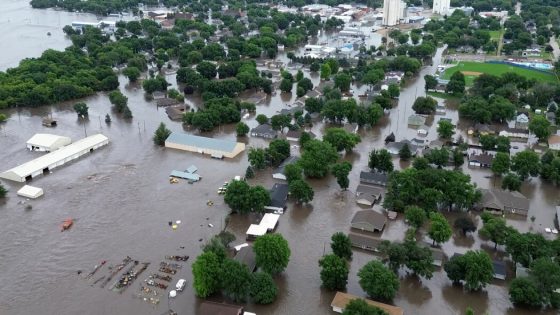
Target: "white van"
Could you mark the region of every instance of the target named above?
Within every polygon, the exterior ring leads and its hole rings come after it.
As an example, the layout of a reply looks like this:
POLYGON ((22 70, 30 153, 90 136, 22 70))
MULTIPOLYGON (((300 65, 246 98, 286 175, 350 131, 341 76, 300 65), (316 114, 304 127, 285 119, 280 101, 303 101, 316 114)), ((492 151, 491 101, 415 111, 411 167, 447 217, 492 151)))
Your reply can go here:
POLYGON ((176 285, 176 290, 180 292, 183 290, 186 285, 186 281, 185 279, 182 279, 178 280, 178 281, 176 285))

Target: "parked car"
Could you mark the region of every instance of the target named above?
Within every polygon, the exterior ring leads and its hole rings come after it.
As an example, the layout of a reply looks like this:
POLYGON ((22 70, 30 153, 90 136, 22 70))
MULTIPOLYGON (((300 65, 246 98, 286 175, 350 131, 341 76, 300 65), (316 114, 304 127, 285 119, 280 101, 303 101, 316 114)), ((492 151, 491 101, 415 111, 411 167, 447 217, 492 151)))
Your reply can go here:
POLYGON ((176 285, 176 290, 178 291, 182 291, 186 285, 186 281, 185 279, 182 279, 178 280, 178 281, 176 285))

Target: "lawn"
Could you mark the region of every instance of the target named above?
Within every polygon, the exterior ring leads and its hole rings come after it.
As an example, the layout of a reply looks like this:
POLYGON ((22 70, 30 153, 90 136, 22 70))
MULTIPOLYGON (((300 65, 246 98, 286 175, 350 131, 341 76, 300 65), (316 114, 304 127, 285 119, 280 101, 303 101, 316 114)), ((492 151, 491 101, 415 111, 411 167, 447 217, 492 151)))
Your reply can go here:
POLYGON ((499 40, 502 33, 503 33, 503 29, 499 29, 501 30, 491 31, 489 31, 490 36, 492 41, 497 41, 499 40))
POLYGON ((466 83, 468 86, 472 85, 475 78, 480 74, 485 73, 499 76, 500 75, 509 72, 513 72, 526 77, 530 79, 533 78, 539 81, 552 82, 558 81, 557 77, 554 74, 531 70, 504 64, 496 64, 477 62, 459 62, 456 66, 449 68, 442 74, 441 78, 447 80, 457 71, 462 71, 465 75, 466 83))

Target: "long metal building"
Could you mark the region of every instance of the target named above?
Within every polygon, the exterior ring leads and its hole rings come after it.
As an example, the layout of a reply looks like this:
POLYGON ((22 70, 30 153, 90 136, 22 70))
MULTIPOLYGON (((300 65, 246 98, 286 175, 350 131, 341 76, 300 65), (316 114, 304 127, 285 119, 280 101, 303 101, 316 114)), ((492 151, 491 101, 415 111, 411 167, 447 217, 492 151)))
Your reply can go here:
POLYGON ((245 150, 245 144, 233 141, 192 135, 188 134, 174 132, 165 140, 165 147, 170 148, 210 155, 215 158, 233 158, 237 155, 245 150))
POLYGON ((0 178, 20 182, 25 182, 39 175, 50 172, 53 169, 75 159, 109 143, 109 139, 105 136, 101 134, 96 134, 80 140, 47 154, 13 168, 0 174, 0 178))

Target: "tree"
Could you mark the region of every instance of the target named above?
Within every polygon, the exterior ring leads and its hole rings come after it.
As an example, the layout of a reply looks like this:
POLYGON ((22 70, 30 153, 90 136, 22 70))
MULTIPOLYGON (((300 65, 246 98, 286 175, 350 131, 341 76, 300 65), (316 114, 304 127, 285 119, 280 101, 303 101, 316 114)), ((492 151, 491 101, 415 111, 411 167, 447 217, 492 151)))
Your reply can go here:
POLYGON ((0 198, 5 198, 6 195, 8 191, 6 190, 2 184, 0 184, 0 198))
POLYGON ((455 284, 459 284, 461 280, 465 278, 465 269, 463 256, 452 256, 444 265, 444 269, 449 279, 455 284))
POLYGON ((450 139, 453 136, 455 127, 452 123, 447 120, 439 120, 437 130, 439 137, 446 139, 450 139))
POLYGON ((162 146, 164 145, 166 140, 171 134, 171 132, 162 121, 159 126, 156 130, 154 134, 153 140, 156 145, 162 146))
POLYGON ((425 156, 431 164, 438 166, 438 168, 441 168, 449 163, 449 151, 444 147, 441 148, 436 148, 432 149, 429 153, 425 154, 425 156))
POLYGON ((310 72, 318 72, 321 68, 321 66, 319 62, 315 61, 310 65, 310 72))
POLYGON ((289 192, 292 197, 299 203, 307 203, 313 200, 314 194, 313 190, 308 183, 301 179, 296 179, 289 182, 289 192))
POLYGON ((452 230, 447 220, 441 213, 437 212, 432 212, 430 215, 430 227, 428 233, 429 237, 433 240, 434 244, 436 243, 440 244, 449 240, 452 234, 452 230))
POLYGON ((371 170, 375 170, 376 169, 380 172, 386 172, 388 173, 393 171, 394 167, 391 154, 385 149, 375 150, 371 151, 369 156, 368 165, 371 170))
POLYGON ((267 273, 263 272, 258 272, 253 274, 250 286, 250 295, 253 301, 258 304, 269 304, 273 302, 276 298, 278 289, 271 275, 267 273))
POLYGON ((437 86, 438 82, 436 78, 434 76, 430 75, 426 75, 424 76, 425 84, 425 89, 426 91, 435 89, 437 86))
POLYGON ((300 136, 298 140, 299 145, 302 147, 304 147, 309 140, 312 140, 311 134, 307 132, 303 131, 300 136))
POLYGON ((463 165, 464 163, 464 155, 462 150, 458 147, 456 147, 452 152, 452 158, 454 166, 457 168, 463 165))
POLYGON ((360 136, 353 133, 350 133, 345 130, 341 128, 329 128, 323 137, 323 141, 331 144, 338 151, 346 150, 348 152, 352 151, 356 144, 362 141, 361 140, 360 136))
POLYGON ((123 113, 124 110, 127 106, 128 98, 122 94, 119 90, 117 90, 110 92, 108 96, 110 101, 114 106, 115 110, 120 113, 123 113))
POLYGON ((253 168, 250 166, 249 165, 246 169, 245 178, 248 179, 254 178, 255 174, 253 168))
POLYGON ((292 90, 293 84, 291 80, 286 79, 282 79, 282 80, 279 87, 282 92, 286 93, 290 93, 292 90))
POLYGON ((249 152, 248 153, 248 160, 251 166, 257 170, 261 170, 265 168, 266 166, 266 153, 264 149, 260 148, 250 148, 249 152))
POLYGON ((502 186, 501 184, 502 189, 512 191, 519 191, 521 187, 522 183, 522 182, 521 178, 517 175, 513 173, 507 173, 502 180, 502 186))
POLYGON ((418 97, 415 101, 412 107, 413 110, 418 114, 431 114, 435 112, 437 104, 437 101, 431 97, 429 96, 425 96, 427 97, 418 97))
POLYGON ((336 177, 337 181, 337 182, 341 188, 341 189, 345 190, 347 189, 349 185, 349 181, 348 176, 350 172, 352 169, 352 165, 350 162, 344 161, 333 165, 331 170, 332 174, 336 177))
POLYGON ((526 277, 521 277, 513 280, 510 285, 509 290, 510 301, 516 306, 529 307, 542 307, 542 300, 541 295, 539 291, 535 282, 526 277))
POLYGON ((398 98, 400 95, 400 89, 398 85, 393 83, 391 84, 389 84, 387 91, 390 97, 394 99, 398 98))
POLYGON ((272 116, 270 120, 271 125, 274 130, 278 130, 282 131, 284 128, 289 126, 291 122, 291 118, 286 115, 279 114, 272 116))
POLYGON ((284 174, 288 183, 290 183, 296 180, 301 180, 302 178, 302 170, 301 165, 300 167, 298 163, 290 163, 284 167, 284 174))
POLYGON ((429 169, 430 167, 428 159, 424 157, 415 157, 413 161, 413 168, 417 169, 418 170, 422 170, 429 169))
POLYGON ((400 159, 405 161, 410 159, 412 157, 412 153, 408 144, 406 142, 401 149, 399 151, 399 155, 400 159))
POLYGON ((79 117, 88 117, 88 107, 86 103, 80 102, 73 105, 73 108, 79 117))
POLYGON ((128 119, 134 118, 133 117, 132 113, 129 107, 127 106, 126 106, 123 111, 123 118, 128 119))
POLYGON ((346 305, 341 315, 388 315, 388 313, 381 309, 377 307, 368 304, 362 299, 353 299, 346 305))
POLYGON ((504 245, 507 238, 510 230, 507 226, 505 220, 495 217, 487 220, 479 231, 479 234, 495 243, 494 249, 496 249, 498 245, 504 245))
POLYGON ((319 261, 319 265, 321 269, 320 275, 322 283, 322 286, 330 290, 345 290, 347 283, 348 276, 349 270, 347 262, 342 258, 334 254, 330 254, 322 257, 319 261))
POLYGON ((551 133, 550 128, 551 125, 547 118, 543 115, 534 115, 530 122, 529 123, 529 130, 540 140, 538 141, 546 142, 551 133))
POLYGON ((253 248, 255 255, 257 267, 270 274, 276 274, 282 272, 287 267, 291 253, 288 243, 280 234, 274 233, 260 236, 255 240, 253 248))
POLYGON ((237 136, 246 136, 250 129, 249 128, 245 123, 241 122, 239 122, 238 124, 237 122, 236 128, 237 136))
POLYGON ((406 258, 405 264, 407 268, 417 275, 430 279, 432 278, 434 269, 433 266, 433 255, 431 251, 428 247, 423 246, 419 246, 415 241, 411 239, 407 239, 403 245, 407 257, 406 258))
POLYGON ((465 255, 452 257, 449 261, 444 264, 444 268, 449 278, 453 283, 458 284, 461 280, 465 281, 465 289, 472 291, 478 290, 486 286, 493 278, 493 266, 490 257, 486 252, 480 251, 468 251, 465 255))
POLYGON ((164 77, 163 77, 159 75, 152 79, 147 79, 142 82, 142 86, 146 93, 151 94, 155 92, 156 91, 165 91, 167 88, 167 84, 168 84, 164 77))
POLYGON ((217 256, 212 252, 205 252, 198 256, 192 266, 193 280, 193 285, 196 295, 201 298, 205 298, 220 290, 221 274, 221 265, 217 256))
POLYGON ((457 71, 451 76, 450 80, 446 86, 446 91, 447 93, 460 94, 464 93, 465 87, 465 77, 463 73, 459 71, 457 71))
POLYGON ((332 235, 331 240, 331 249, 335 255, 339 257, 347 260, 351 260, 353 252, 351 247, 352 245, 350 240, 348 236, 341 232, 337 232, 332 235))
POLYGON ((235 260, 226 258, 222 265, 221 280, 221 286, 225 295, 237 302, 243 302, 249 294, 251 281, 251 275, 246 265, 235 260))
POLYGON ((423 227, 422 226, 426 220, 427 219, 425 210, 419 207, 415 206, 410 206, 406 208, 405 213, 405 217, 408 223, 412 226, 418 229, 418 228, 423 227))
POLYGON ((397 276, 393 272, 378 261, 371 261, 362 267, 358 272, 359 282, 363 290, 371 297, 375 299, 385 300, 389 300, 393 299, 399 287, 399 281, 397 276))
POLYGON ((334 86, 339 89, 340 89, 341 92, 345 92, 349 91, 352 79, 353 78, 349 75, 343 72, 339 73, 334 76, 334 86))
POLYGON ((499 152, 498 152, 492 162, 491 169, 493 173, 500 176, 509 171, 510 167, 510 157, 507 153, 499 152))
POLYGON ((461 230, 463 234, 464 235, 465 235, 469 232, 475 232, 477 228, 473 220, 468 217, 458 217, 454 222, 454 227, 461 230))
POLYGON ((495 136, 491 135, 481 135, 479 139, 481 145, 483 150, 494 150, 496 146, 497 142, 497 138, 495 136))
POLYGON ((123 74, 128 78, 130 82, 136 82, 139 77, 140 77, 141 73, 141 72, 138 68, 129 66, 123 70, 123 74))
POLYGON ((197 72, 201 74, 204 78, 208 79, 212 79, 216 77, 217 73, 216 66, 211 62, 207 61, 203 61, 198 64, 197 64, 196 68, 197 72))
POLYGON ((256 116, 256 121, 261 125, 267 123, 268 123, 269 120, 267 116, 263 114, 260 114, 256 116))
POLYGON ((322 80, 327 80, 330 78, 331 74, 331 69, 328 63, 325 63, 321 65, 321 69, 320 76, 322 80))
POLYGON ((330 168, 330 166, 338 160, 338 155, 336 149, 329 143, 317 140, 309 140, 304 147, 303 152, 299 161, 305 175, 309 177, 320 178, 326 176, 330 168))
POLYGON ((537 153, 531 150, 526 150, 515 154, 511 160, 511 170, 516 172, 520 176, 523 181, 529 176, 537 176, 539 171, 540 165, 539 157, 537 153))
POLYGON ((251 187, 244 181, 233 180, 228 186, 224 198, 225 203, 232 209, 232 212, 241 213, 241 214, 251 212, 262 212, 265 206, 270 203, 270 196, 268 190, 259 185, 251 187))

